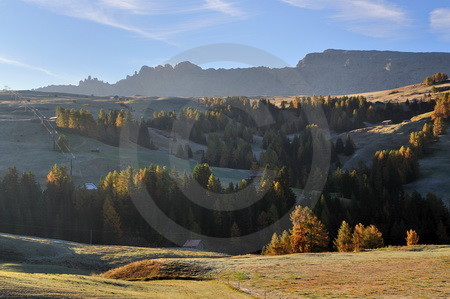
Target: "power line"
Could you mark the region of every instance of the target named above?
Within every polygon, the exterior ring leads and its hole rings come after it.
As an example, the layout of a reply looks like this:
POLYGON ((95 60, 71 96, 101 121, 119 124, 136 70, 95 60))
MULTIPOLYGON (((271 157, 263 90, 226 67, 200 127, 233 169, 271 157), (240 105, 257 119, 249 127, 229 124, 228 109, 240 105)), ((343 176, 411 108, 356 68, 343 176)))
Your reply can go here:
POLYGON ((55 142, 60 135, 61 135, 46 116, 38 109, 30 104, 29 104, 28 100, 23 97, 15 91, 9 91, 14 97, 15 101, 19 100, 22 105, 24 105, 26 111, 27 107, 31 111, 33 111, 34 115, 40 119, 41 123, 48 132, 52 137, 55 145, 57 146, 61 153, 70 155, 72 159, 76 159, 76 157, 69 147, 65 141, 64 145, 67 151, 63 150, 61 146, 58 142, 55 142))

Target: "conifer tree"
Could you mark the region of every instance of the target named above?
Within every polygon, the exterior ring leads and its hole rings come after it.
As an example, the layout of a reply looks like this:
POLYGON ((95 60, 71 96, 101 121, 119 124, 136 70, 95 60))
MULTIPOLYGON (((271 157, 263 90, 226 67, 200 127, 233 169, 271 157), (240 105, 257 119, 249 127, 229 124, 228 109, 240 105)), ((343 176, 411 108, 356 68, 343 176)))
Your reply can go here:
POLYGON ((437 136, 445 134, 445 125, 444 120, 440 117, 436 117, 433 124, 433 135, 437 137, 437 136))
POLYGON ((290 216, 293 224, 291 235, 291 241, 292 251, 297 253, 304 252, 315 252, 320 251, 327 247, 329 239, 328 234, 324 226, 308 207, 297 206, 290 216))
POLYGON ((363 246, 364 230, 365 228, 363 224, 360 223, 356 225, 354 229, 352 239, 354 251, 359 251, 363 249, 364 248, 363 246))
POLYGON ((281 248, 280 239, 276 232, 272 236, 270 243, 263 248, 262 253, 264 255, 277 255, 281 254, 281 248))
POLYGON ((352 234, 351 229, 347 222, 346 221, 342 221, 341 225, 338 232, 338 235, 334 241, 334 245, 339 252, 348 252, 353 251, 354 247, 353 246, 352 234))
POLYGON ((417 245, 419 241, 419 236, 415 230, 410 229, 410 230, 407 231, 406 240, 406 245, 408 246, 417 245))
POLYGON ((336 141, 335 148, 335 150, 337 154, 341 154, 344 153, 344 144, 341 138, 339 136, 336 141))
POLYGON ((384 241, 382 237, 382 234, 375 225, 370 225, 364 229, 363 238, 363 242, 362 247, 365 249, 373 249, 382 247, 384 245, 384 241))
POLYGON ((212 171, 208 164, 204 163, 205 164, 198 164, 194 167, 193 174, 193 178, 204 188, 206 188, 207 187, 208 181, 212 173, 212 171))
POLYGON ((239 228, 239 227, 235 221, 231 227, 230 232, 230 236, 234 238, 240 237, 241 236, 241 232, 239 228))
POLYGON ((348 156, 352 155, 355 151, 356 148, 352 138, 350 135, 347 135, 346 141, 345 144, 344 153, 347 157, 348 156))
POLYGON ((103 205, 103 227, 105 235, 106 242, 115 243, 120 242, 121 238, 122 238, 123 234, 121 227, 122 226, 120 217, 113 205, 110 199, 106 199, 103 205))
POLYGON ((206 188, 214 193, 221 193, 222 191, 222 187, 219 179, 217 178, 215 178, 214 174, 211 174, 208 180, 208 182, 206 188))

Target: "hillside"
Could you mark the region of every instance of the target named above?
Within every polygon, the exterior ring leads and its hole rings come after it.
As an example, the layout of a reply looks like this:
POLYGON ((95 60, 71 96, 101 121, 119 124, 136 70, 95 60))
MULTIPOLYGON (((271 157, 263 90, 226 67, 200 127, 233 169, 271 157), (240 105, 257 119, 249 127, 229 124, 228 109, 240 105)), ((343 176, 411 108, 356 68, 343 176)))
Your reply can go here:
POLYGON ((314 53, 306 55, 294 68, 273 69, 262 67, 231 69, 203 69, 189 62, 184 62, 174 66, 169 65, 153 67, 143 66, 140 71, 113 84, 107 83, 89 76, 86 80, 80 81, 78 85, 54 86, 43 87, 38 91, 75 93, 90 95, 129 95, 138 94, 152 96, 227 96, 233 95, 246 96, 269 95, 325 94, 348 94, 391 89, 420 82, 426 77, 437 72, 443 72, 450 73, 450 53, 419 53, 384 51, 361 51, 327 50, 321 53, 314 53))
POLYGON ((339 137, 344 138, 348 135, 352 136, 357 149, 354 155, 343 160, 343 168, 349 170, 358 167, 358 163, 361 161, 370 166, 373 157, 376 151, 387 149, 386 150, 400 149, 400 147, 408 145, 409 137, 410 133, 421 130, 425 122, 431 118, 430 112, 422 115, 415 117, 411 120, 406 120, 399 124, 381 124, 371 125, 364 128, 355 130, 338 135, 339 137))
MULTIPOLYGON (((73 169, 73 178, 76 184, 80 185, 89 182, 97 184, 100 178, 111 171, 123 169, 130 165, 145 167, 152 163, 170 167, 176 166, 177 170, 191 172, 197 162, 184 160, 168 155, 170 143, 168 139, 152 130, 150 130, 151 137, 155 140, 158 150, 150 150, 140 147, 135 148, 123 146, 120 148, 108 145, 92 138, 71 134, 67 134, 70 147, 75 157, 52 150, 52 137, 30 110, 25 111, 23 105, 6 93, 0 91, 0 124, 2 141, 0 145, 0 175, 4 174, 9 167, 15 166, 20 172, 31 171, 35 174, 40 183, 44 183, 50 167, 56 163, 69 166, 72 157, 73 169), (90 150, 100 148, 100 153, 95 153, 90 150)), ((37 109, 48 118, 55 116, 55 107, 62 106, 73 109, 87 109, 97 116, 100 109, 123 109, 123 100, 106 97, 88 97, 70 94, 53 94, 34 92, 21 92, 20 95, 28 99, 28 103, 37 109)), ((137 118, 150 115, 155 111, 177 111, 185 107, 199 107, 191 98, 156 98, 136 97, 127 99, 126 105, 132 109, 137 118)), ((238 181, 248 176, 248 171, 242 170, 232 170, 225 168, 214 168, 215 174, 219 176, 223 182, 238 181)), ((203 149, 200 145, 192 144, 193 149, 203 149)))
MULTIPOLYGON (((237 256, 229 257, 212 253, 174 249, 121 247, 113 246, 93 246, 61 241, 0 234, 0 249, 9 248, 11 256, 15 254, 24 257, 21 261, 9 259, 2 254, 3 261, 0 265, 0 283, 2 287, 1 294, 5 296, 86 297, 124 297, 135 298, 144 296, 159 297, 194 297, 209 298, 218 297, 246 298, 247 294, 262 298, 285 298, 318 296, 323 297, 347 296, 354 297, 387 297, 391 296, 410 297, 449 297, 448 272, 450 252, 450 246, 431 246, 393 247, 378 250, 355 253, 322 253, 267 257, 255 255, 237 256), (83 264, 75 262, 70 265, 69 261, 82 261, 93 257, 111 269, 115 265, 124 265, 130 262, 145 259, 153 259, 142 264, 179 266, 172 269, 174 275, 183 269, 182 265, 198 269, 204 269, 207 280, 164 280, 142 281, 136 275, 135 281, 117 280, 105 278, 113 272, 119 278, 127 276, 131 267, 139 267, 139 263, 118 269, 102 277, 88 275, 97 272, 101 269, 83 268, 83 264), (64 252, 65 260, 58 258, 64 252)), ((139 274, 143 278, 156 268, 149 267, 147 272, 143 268, 139 274)))

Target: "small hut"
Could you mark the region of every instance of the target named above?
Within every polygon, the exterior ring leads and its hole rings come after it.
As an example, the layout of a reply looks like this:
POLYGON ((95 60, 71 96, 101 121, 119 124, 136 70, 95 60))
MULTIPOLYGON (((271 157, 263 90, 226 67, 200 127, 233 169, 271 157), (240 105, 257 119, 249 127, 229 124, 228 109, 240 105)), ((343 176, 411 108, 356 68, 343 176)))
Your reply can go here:
POLYGON ((98 188, 95 184, 91 183, 85 183, 85 186, 86 190, 98 190, 98 188))
POLYGON ((201 240, 187 240, 183 246, 183 248, 193 249, 198 250, 203 250, 205 249, 204 242, 201 240))

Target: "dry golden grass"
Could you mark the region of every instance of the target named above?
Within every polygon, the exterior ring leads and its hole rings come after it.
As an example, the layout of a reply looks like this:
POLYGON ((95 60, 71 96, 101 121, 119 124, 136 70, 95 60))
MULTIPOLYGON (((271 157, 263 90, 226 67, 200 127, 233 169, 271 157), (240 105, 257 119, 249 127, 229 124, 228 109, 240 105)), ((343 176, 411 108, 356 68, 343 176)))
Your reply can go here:
POLYGON ((245 296, 232 288, 260 297, 274 298, 283 297, 414 297, 450 297, 450 246, 425 246, 393 247, 355 253, 333 253, 299 254, 267 257, 258 255, 228 256, 212 253, 174 249, 140 248, 117 246, 92 246, 62 241, 6 235, 0 235, 0 251, 8 246, 10 251, 36 264, 18 263, 0 264, 0 296, 75 297, 190 297, 234 297, 245 296), (86 269, 119 267, 98 276, 91 276, 89 271, 73 270, 81 265, 86 269))
MULTIPOLYGON (((208 269, 212 279, 221 281, 249 294, 259 297, 296 297, 300 296, 313 297, 390 297, 394 296, 405 297, 450 297, 449 277, 450 261, 450 246, 419 246, 385 248, 377 250, 354 253, 334 253, 300 254, 270 257, 253 255, 219 258, 188 259, 189 267, 196 269, 208 269)), ((138 262, 131 265, 107 272, 102 277, 137 280, 158 279, 164 265, 173 265, 186 262, 178 259, 161 259, 163 260, 138 262)), ((172 269, 171 276, 186 275, 177 269, 172 269)))
POLYGON ((356 253, 297 254, 288 256, 270 257, 227 258, 228 262, 217 260, 223 265, 217 265, 223 278, 229 278, 233 281, 240 281, 241 288, 249 291, 255 295, 279 296, 288 297, 304 296, 311 297, 335 297, 339 296, 362 297, 450 297, 449 271, 450 267, 450 246, 438 247, 414 246, 410 248, 395 248, 356 253))
POLYGON ((116 281, 98 277, 74 275, 56 274, 26 273, 9 272, 0 270, 0 297, 9 297, 22 298, 26 297, 41 298, 151 298, 249 298, 249 296, 232 288, 226 284, 216 281, 196 281, 174 280, 164 280, 144 282, 116 281))
POLYGON ((184 280, 202 280, 206 279, 206 276, 209 269, 205 268, 201 266, 182 261, 172 261, 150 260, 142 260, 144 261, 135 262, 118 268, 112 269, 102 274, 98 275, 99 277, 132 281, 163 280, 169 280, 173 279, 184 280))
POLYGON ((178 258, 182 259, 186 258, 219 257, 224 257, 224 254, 183 249, 184 248, 154 248, 123 246, 88 245, 79 243, 33 237, 20 236, 0 233, 0 258, 22 262, 29 262, 37 264, 44 264, 61 265, 78 269, 85 269, 93 271, 104 271, 138 261, 147 259, 170 258, 178 258))

